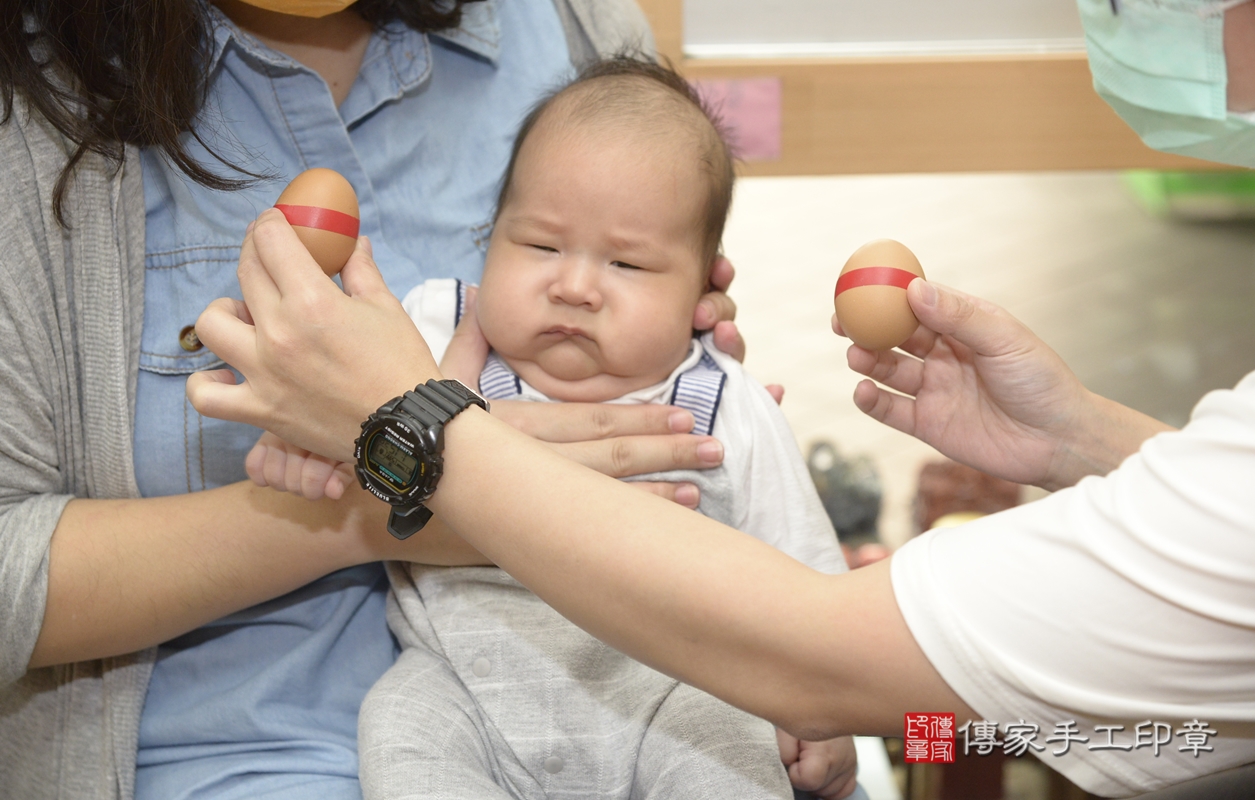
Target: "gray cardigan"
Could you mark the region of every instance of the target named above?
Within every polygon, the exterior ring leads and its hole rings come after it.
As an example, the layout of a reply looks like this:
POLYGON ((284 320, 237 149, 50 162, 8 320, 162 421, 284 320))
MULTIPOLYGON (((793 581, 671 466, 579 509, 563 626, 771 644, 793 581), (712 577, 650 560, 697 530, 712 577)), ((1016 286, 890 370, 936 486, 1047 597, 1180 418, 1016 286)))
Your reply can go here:
MULTIPOLYGON (((0 800, 132 798, 139 720, 156 649, 97 661, 26 670, 42 623, 47 595, 49 543, 63 509, 72 498, 137 498, 133 459, 133 424, 144 291, 145 213, 138 151, 128 147, 120 170, 93 153, 78 165, 64 203, 69 229, 60 228, 52 213, 52 192, 69 152, 69 145, 43 118, 31 117, 19 99, 10 120, 0 127, 0 184, 6 195, 0 211, 0 480, 0 606, 6 610, 0 618, 0 800)), ((555 0, 574 63, 630 48, 653 52, 653 41, 643 15, 630 0, 555 0)))

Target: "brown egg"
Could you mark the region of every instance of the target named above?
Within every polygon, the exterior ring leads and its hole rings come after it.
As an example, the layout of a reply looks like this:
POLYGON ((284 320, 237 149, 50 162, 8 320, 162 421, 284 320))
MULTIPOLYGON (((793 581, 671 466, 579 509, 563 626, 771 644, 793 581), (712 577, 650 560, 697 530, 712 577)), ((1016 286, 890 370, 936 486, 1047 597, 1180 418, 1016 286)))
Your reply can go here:
POLYGON ((341 270, 354 250, 359 230, 359 209, 356 194, 347 180, 336 171, 323 168, 314 168, 302 172, 291 181, 278 198, 275 207, 282 211, 302 242, 318 264, 331 277, 341 270))
POLYGON ((836 315, 846 335, 857 344, 869 350, 886 350, 899 346, 909 338, 919 324, 906 299, 906 286, 916 277, 924 277, 922 267, 913 253, 901 243, 886 238, 863 245, 847 261, 840 274, 835 293, 836 315))

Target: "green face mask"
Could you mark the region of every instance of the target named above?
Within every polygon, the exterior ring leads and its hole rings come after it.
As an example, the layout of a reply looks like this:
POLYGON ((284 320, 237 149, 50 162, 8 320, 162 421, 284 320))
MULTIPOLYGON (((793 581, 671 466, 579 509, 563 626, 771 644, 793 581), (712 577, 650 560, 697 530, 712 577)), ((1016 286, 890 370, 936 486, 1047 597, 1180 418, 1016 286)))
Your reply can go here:
POLYGON ((1078 0, 1095 89, 1151 148, 1213 161, 1255 168, 1255 126, 1250 115, 1229 114, 1226 101, 1227 73, 1223 45, 1224 10, 1249 0, 1078 0))

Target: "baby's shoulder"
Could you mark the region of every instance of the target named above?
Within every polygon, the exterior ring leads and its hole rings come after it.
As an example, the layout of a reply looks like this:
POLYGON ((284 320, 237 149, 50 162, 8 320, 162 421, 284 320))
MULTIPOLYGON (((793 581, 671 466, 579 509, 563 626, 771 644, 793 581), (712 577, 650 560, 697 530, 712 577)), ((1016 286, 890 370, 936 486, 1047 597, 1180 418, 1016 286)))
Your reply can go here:
POLYGON ((723 376, 714 433, 721 427, 749 429, 769 421, 772 427, 786 423, 778 405, 760 382, 746 370, 742 363, 715 347, 711 333, 701 336, 701 344, 705 356, 723 376))
POLYGON ((428 279, 411 289, 402 299, 402 306, 422 335, 437 362, 441 359, 466 306, 467 291, 474 286, 455 278, 428 279))

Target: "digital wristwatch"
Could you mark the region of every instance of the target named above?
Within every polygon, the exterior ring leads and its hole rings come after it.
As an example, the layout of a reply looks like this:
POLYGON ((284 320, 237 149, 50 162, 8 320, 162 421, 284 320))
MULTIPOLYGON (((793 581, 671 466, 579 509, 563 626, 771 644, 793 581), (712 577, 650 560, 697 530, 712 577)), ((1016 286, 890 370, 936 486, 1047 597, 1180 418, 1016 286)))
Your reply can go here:
POLYGON ((473 404, 488 411, 490 405, 480 396, 457 380, 430 380, 401 396, 388 401, 365 421, 355 447, 356 475, 362 487, 393 507, 387 529, 396 538, 405 539, 422 529, 433 514, 423 505, 433 495, 443 471, 444 426, 456 415, 473 404))

